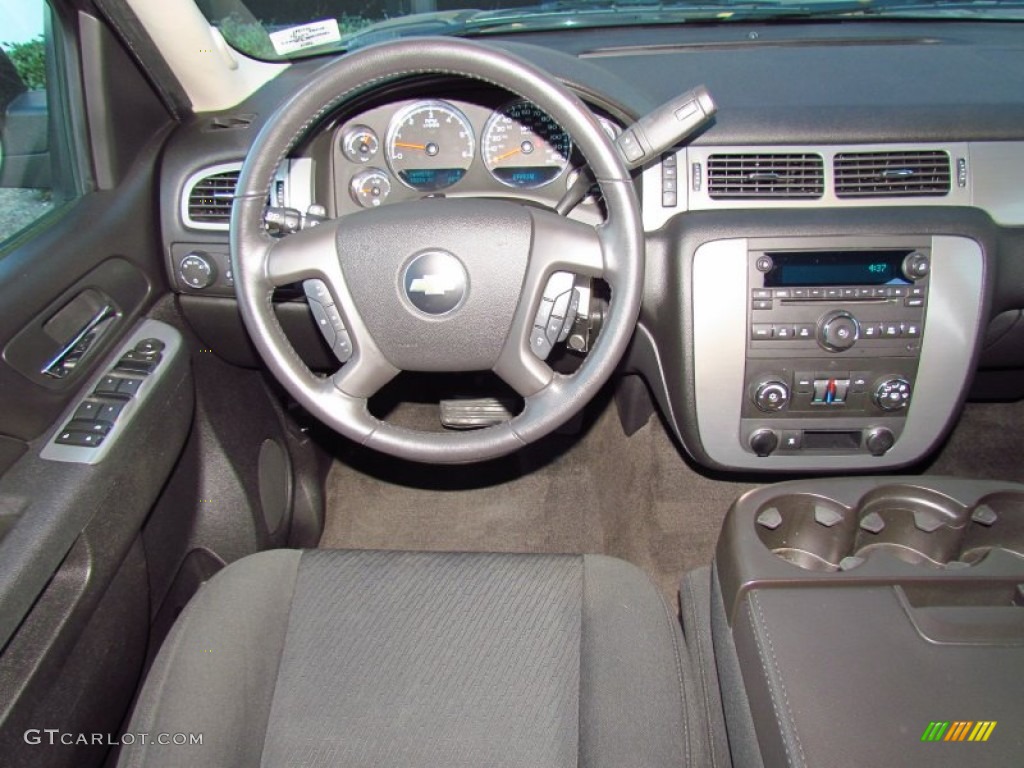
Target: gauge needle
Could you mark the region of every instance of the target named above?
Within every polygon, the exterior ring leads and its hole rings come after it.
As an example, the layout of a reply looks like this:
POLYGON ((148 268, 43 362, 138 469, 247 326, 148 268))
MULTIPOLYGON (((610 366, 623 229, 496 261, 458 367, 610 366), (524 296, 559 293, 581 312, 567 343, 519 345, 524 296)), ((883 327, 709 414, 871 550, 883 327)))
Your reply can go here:
POLYGON ((426 145, 420 144, 415 144, 399 142, 395 142, 395 146, 405 148, 421 150, 426 150, 426 145))
POLYGON ((502 154, 495 158, 494 158, 492 162, 499 162, 523 151, 521 147, 517 147, 502 154))

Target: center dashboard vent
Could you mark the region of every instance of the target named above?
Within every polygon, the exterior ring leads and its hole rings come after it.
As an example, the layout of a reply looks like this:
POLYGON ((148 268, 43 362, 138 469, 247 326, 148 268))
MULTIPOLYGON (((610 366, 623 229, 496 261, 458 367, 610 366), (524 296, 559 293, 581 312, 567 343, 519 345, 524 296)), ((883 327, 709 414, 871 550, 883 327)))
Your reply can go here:
POLYGON ((821 156, 813 153, 768 153, 764 154, 711 154, 707 160, 707 183, 708 195, 713 199, 775 199, 779 198, 798 199, 810 199, 822 197, 824 189, 824 164, 821 156))
POLYGON ((205 229, 228 230, 233 200, 240 173, 240 163, 206 169, 192 176, 186 184, 182 208, 182 215, 185 225, 195 229, 205 229))
POLYGON ((910 196, 941 196, 949 193, 951 181, 950 156, 945 150, 912 150, 845 153, 837 153, 834 159, 835 191, 838 198, 910 196))

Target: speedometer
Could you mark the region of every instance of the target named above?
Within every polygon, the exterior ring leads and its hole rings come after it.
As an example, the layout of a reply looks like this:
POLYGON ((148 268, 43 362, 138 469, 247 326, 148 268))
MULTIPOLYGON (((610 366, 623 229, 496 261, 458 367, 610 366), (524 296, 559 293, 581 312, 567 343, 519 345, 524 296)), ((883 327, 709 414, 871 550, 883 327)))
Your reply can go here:
POLYGON ((418 191, 431 192, 446 188, 461 180, 470 166, 475 152, 475 138, 469 122, 465 115, 450 104, 440 101, 419 101, 408 106, 394 117, 389 128, 387 142, 387 159, 393 173, 403 184, 418 191))
POLYGON ((548 115, 537 106, 526 100, 518 100, 506 104, 491 115, 484 129, 482 143, 485 166, 494 178, 508 186, 520 188, 538 188, 553 181, 566 169, 572 150, 572 143, 567 133, 548 115))

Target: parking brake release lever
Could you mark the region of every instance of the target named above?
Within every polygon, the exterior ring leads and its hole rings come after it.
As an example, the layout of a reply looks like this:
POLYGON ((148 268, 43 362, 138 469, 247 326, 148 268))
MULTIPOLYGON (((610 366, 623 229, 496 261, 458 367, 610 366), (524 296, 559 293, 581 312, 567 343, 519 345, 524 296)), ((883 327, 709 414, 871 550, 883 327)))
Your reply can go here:
MULTIPOLYGON (((615 143, 628 169, 632 170, 658 157, 661 152, 678 144, 708 123, 718 109, 707 89, 701 85, 663 104, 628 127, 617 139, 615 143)), ((562 215, 567 214, 585 197, 593 182, 588 173, 581 173, 557 205, 555 210, 562 215)))

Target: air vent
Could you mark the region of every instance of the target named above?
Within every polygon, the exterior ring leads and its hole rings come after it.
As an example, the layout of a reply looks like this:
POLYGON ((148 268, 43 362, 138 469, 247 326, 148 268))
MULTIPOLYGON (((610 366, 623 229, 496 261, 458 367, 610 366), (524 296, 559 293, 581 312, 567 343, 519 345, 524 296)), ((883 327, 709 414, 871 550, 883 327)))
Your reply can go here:
POLYGON ((707 162, 708 195, 714 199, 736 199, 781 198, 796 199, 821 197, 824 189, 823 161, 820 155, 791 153, 785 154, 768 153, 764 154, 714 154, 709 156, 707 162))
POLYGON ((918 151, 903 151, 848 153, 836 153, 834 161, 835 191, 838 198, 909 196, 942 196, 949 193, 951 180, 949 153, 939 150, 922 150, 918 151))
POLYGON ((186 184, 182 213, 185 225, 195 229, 228 230, 232 205, 240 171, 240 164, 230 164, 206 169, 191 177, 186 184))

